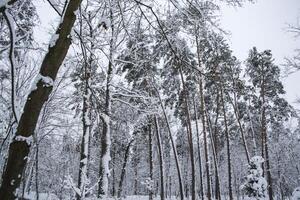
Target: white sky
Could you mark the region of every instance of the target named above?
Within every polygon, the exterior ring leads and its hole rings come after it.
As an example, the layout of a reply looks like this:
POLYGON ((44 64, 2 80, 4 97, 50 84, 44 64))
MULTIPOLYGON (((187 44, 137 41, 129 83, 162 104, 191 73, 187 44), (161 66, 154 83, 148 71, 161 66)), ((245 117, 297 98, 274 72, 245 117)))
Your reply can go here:
MULTIPOLYGON (((287 24, 297 24, 297 18, 300 17, 300 0, 257 0, 254 4, 248 3, 241 8, 224 7, 222 10, 221 24, 223 28, 232 34, 228 37, 229 43, 236 57, 243 61, 247 58, 248 52, 253 46, 257 47, 260 52, 266 49, 271 49, 277 65, 284 63, 284 57, 291 57, 295 48, 300 48, 300 38, 296 39, 293 34, 286 32, 287 24)), ((300 98, 300 72, 290 75, 288 78, 284 79, 285 88, 287 92, 286 97, 292 104, 298 96, 300 98)))

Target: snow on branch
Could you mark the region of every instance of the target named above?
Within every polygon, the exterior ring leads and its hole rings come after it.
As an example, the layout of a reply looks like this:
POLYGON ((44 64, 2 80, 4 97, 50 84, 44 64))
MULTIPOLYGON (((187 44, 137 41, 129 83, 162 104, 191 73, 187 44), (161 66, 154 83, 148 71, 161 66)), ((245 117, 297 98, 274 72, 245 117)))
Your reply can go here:
POLYGON ((14 140, 20 142, 26 142, 29 147, 31 145, 33 141, 33 137, 32 136, 26 137, 19 135, 17 136, 16 136, 14 140))
POLYGON ((31 91, 33 91, 37 89, 37 84, 41 81, 43 83, 43 87, 52 87, 54 83, 54 82, 52 78, 48 76, 44 76, 40 74, 38 74, 32 84, 30 92, 31 91))

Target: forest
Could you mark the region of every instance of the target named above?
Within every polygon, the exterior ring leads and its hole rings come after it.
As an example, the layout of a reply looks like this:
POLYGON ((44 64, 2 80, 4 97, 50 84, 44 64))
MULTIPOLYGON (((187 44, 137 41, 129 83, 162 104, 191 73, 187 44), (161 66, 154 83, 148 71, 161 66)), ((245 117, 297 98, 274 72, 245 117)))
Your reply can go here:
MULTIPOLYGON (((249 46, 247 59, 242 60, 236 56, 230 46, 225 29, 220 23, 220 8, 226 6, 239 9, 246 4, 256 4, 250 0, 11 0, 0 0, 0 200, 122 200, 300 200, 300 134, 299 99, 293 104, 285 98, 286 90, 282 78, 287 70, 295 72, 300 71, 300 45, 282 66, 276 62, 271 50, 249 46), (55 21, 46 28, 49 36, 35 34, 41 27, 41 15, 36 10, 42 3, 54 14, 55 21)), ((300 38, 300 24, 289 24, 288 31, 300 38)))

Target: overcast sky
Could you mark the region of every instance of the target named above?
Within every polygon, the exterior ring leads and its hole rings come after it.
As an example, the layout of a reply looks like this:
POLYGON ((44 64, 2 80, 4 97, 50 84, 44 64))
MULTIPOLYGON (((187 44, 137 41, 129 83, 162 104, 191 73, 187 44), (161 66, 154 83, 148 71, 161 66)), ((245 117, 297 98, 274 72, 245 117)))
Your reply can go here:
MULTIPOLYGON (((300 16, 300 0, 258 0, 253 4, 247 3, 241 8, 224 7, 222 10, 221 24, 224 29, 231 32, 231 34, 228 38, 231 47, 234 52, 234 55, 241 60, 245 60, 248 54, 249 49, 255 46, 261 51, 267 49, 271 49, 277 65, 284 63, 284 58, 292 56, 295 48, 300 48, 300 38, 296 39, 293 34, 287 32, 286 28, 288 24, 296 24, 297 20, 300 16)), ((289 76, 284 81, 287 93, 286 96, 291 103, 295 101, 296 97, 300 97, 300 72, 289 76)))

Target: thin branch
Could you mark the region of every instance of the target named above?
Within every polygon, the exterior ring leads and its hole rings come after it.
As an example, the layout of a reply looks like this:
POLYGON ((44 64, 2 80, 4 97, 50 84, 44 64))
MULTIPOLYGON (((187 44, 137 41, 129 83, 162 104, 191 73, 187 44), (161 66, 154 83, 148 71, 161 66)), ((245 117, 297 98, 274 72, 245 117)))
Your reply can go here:
POLYGON ((10 35, 10 46, 9 59, 11 67, 11 99, 13 116, 14 116, 16 122, 18 122, 18 119, 15 108, 15 86, 14 82, 15 72, 14 74, 15 66, 15 57, 14 52, 16 35, 15 32, 14 23, 12 19, 12 17, 7 11, 7 9, 5 9, 2 13, 7 23, 9 29, 10 35))

